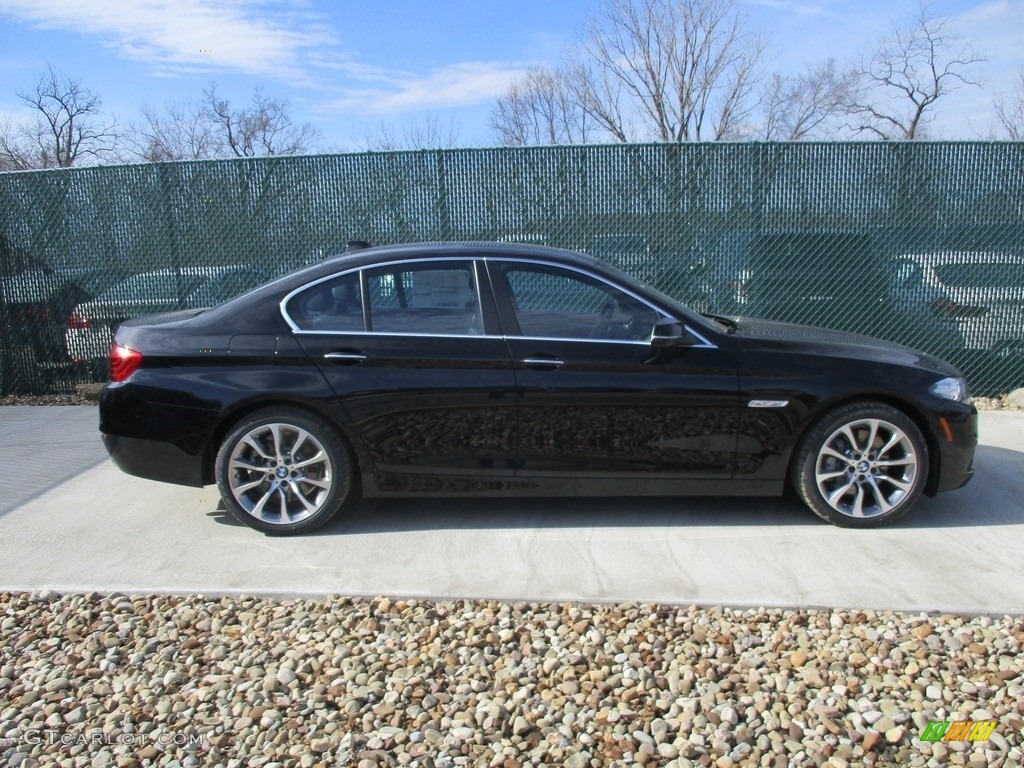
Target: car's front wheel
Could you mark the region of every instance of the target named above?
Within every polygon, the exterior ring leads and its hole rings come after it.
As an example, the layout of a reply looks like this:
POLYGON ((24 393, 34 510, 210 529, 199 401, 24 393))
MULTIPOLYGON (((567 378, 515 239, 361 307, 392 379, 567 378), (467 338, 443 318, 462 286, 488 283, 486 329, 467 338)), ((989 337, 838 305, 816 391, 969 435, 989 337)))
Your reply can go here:
POLYGON ((825 414, 809 429, 798 447, 792 467, 792 481, 797 492, 813 511, 828 522, 845 527, 874 527, 888 524, 904 514, 919 497, 927 477, 928 465, 927 444, 915 423, 901 411, 882 403, 860 402, 839 407, 825 414))
POLYGON ((307 532, 323 525, 335 516, 351 491, 354 469, 350 451, 336 429, 320 417, 296 408, 282 407, 255 412, 238 423, 221 444, 216 460, 216 479, 225 507, 235 518, 246 525, 270 534, 285 535, 307 532))

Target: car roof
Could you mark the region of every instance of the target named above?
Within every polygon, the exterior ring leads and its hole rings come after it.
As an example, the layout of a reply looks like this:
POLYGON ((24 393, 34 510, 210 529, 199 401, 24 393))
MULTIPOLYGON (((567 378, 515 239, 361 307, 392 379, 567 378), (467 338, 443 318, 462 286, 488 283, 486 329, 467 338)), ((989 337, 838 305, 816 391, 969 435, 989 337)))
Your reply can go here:
POLYGON ((282 296, 340 272, 364 268, 386 263, 398 263, 422 259, 465 258, 526 258, 579 267, 620 279, 633 280, 605 262, 587 254, 541 245, 487 241, 446 241, 372 246, 333 256, 277 278, 213 309, 198 318, 197 322, 215 324, 222 321, 229 321, 236 313, 251 314, 267 313, 277 306, 282 296))
POLYGON ((373 246, 326 258, 282 277, 279 281, 289 282, 295 280, 297 284, 343 270, 361 268, 380 263, 450 256, 465 258, 503 258, 521 257, 553 261, 558 263, 607 270, 612 267, 604 261, 584 253, 549 246, 519 243, 484 241, 442 241, 373 246))

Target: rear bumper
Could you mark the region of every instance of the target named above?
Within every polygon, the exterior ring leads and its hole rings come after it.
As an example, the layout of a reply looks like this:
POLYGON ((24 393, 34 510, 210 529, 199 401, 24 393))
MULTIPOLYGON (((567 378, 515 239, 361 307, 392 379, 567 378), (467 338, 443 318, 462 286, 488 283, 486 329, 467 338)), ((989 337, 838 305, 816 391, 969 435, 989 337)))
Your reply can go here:
POLYGON ((103 433, 102 438, 105 446, 114 463, 125 473, 148 479, 175 484, 199 487, 204 486, 203 477, 202 457, 186 453, 170 443, 143 439, 119 436, 103 433))
POLYGON ((204 472, 207 441, 217 412, 173 402, 153 402, 146 397, 150 395, 148 388, 131 382, 108 383, 100 393, 100 430, 103 442, 114 463, 126 473, 152 480, 197 487, 205 486, 208 475, 204 472))

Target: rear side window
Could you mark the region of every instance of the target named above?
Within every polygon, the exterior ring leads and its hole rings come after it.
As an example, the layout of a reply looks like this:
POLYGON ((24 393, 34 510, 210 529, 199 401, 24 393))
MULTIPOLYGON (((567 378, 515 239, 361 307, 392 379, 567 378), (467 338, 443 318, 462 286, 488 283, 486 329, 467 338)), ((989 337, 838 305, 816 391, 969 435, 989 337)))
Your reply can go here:
POLYGON ((370 330, 379 333, 415 334, 472 335, 483 334, 482 318, 479 307, 476 278, 471 262, 429 262, 416 264, 404 264, 368 269, 366 275, 370 305, 370 330))
POLYGON ((300 330, 334 332, 371 332, 384 334, 445 335, 479 335, 483 333, 483 322, 479 304, 476 277, 472 261, 407 263, 371 268, 346 274, 314 285, 293 297, 286 306, 286 313, 300 330), (366 285, 366 296, 362 290, 362 285, 366 285), (368 315, 369 325, 363 324, 368 315))
POLYGON ((358 271, 320 283, 297 295, 288 303, 287 310, 294 323, 302 330, 349 332, 364 331, 362 300, 358 271))

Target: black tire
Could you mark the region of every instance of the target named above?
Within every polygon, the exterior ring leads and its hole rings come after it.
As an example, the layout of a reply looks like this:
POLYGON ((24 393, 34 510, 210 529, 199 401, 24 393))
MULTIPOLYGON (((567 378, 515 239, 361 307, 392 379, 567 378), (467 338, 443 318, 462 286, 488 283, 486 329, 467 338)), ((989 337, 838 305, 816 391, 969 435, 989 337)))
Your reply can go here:
POLYGON ((797 493, 809 508, 824 520, 842 527, 869 528, 890 524, 907 512, 918 499, 927 479, 929 460, 927 444, 916 424, 900 410, 881 403, 864 401, 838 407, 824 414, 807 431, 796 450, 791 468, 791 481, 797 493))
POLYGON ((321 417, 298 408, 282 406, 260 410, 242 419, 224 439, 218 451, 215 468, 217 484, 226 508, 234 518, 246 525, 272 535, 291 535, 309 532, 324 525, 336 515, 351 492, 355 468, 351 452, 339 431, 321 417))

